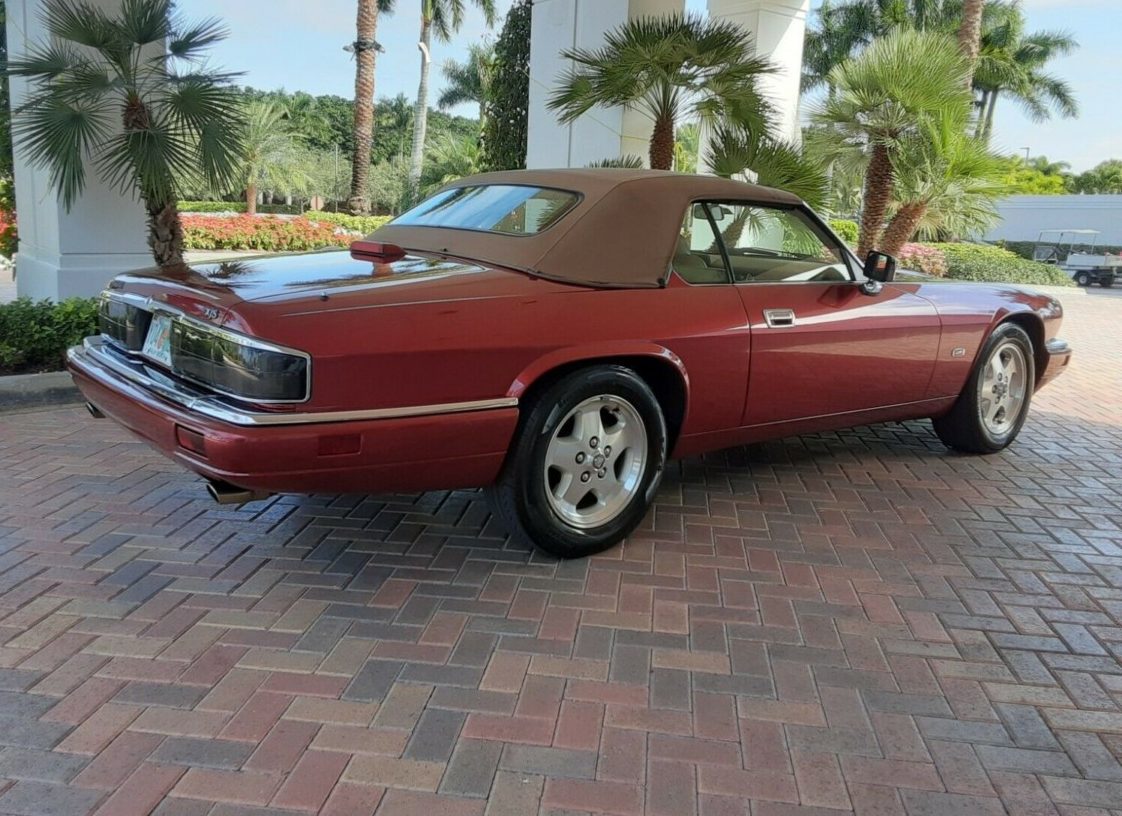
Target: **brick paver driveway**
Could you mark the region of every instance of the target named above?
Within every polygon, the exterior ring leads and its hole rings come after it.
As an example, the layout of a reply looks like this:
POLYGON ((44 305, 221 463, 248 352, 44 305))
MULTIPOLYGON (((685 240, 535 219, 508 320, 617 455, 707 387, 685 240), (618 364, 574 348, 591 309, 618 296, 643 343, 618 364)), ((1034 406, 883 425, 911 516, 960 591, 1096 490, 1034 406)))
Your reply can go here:
POLYGON ((656 813, 670 816, 857 812, 861 814, 1119 814, 1122 810, 1122 387, 1117 349, 1122 300, 1072 294, 1066 333, 1079 349, 1073 370, 1042 394, 1019 443, 1002 456, 952 457, 922 422, 811 436, 684 462, 673 468, 644 530, 626 545, 593 560, 557 563, 506 543, 476 493, 279 499, 234 511, 212 505, 198 482, 113 427, 72 408, 0 417, 0 780, 0 812, 15 814, 243 814, 254 813, 413 814, 656 813))

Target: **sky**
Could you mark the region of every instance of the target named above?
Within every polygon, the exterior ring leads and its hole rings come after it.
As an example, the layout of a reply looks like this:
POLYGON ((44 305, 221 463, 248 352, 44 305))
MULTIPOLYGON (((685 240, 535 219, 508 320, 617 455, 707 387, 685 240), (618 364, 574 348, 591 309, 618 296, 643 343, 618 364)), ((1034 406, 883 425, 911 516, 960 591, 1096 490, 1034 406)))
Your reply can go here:
MULTIPOLYGON (((995 119, 995 147, 1010 153, 1024 152, 1069 162, 1075 171, 1085 170, 1105 159, 1122 156, 1122 108, 1119 102, 1119 69, 1122 65, 1117 32, 1122 31, 1122 0, 1022 0, 1030 30, 1059 29, 1073 33, 1081 47, 1072 54, 1055 60, 1049 69, 1074 87, 1080 107, 1079 119, 1031 122, 1012 100, 1000 99, 995 119)), ((355 0, 187 0, 179 5, 188 18, 216 16, 227 22, 231 37, 214 49, 214 62, 225 69, 245 72, 241 82, 259 88, 352 96, 355 65, 342 47, 355 38, 355 0)), ((419 29, 419 0, 397 0, 398 11, 380 18, 377 38, 387 51, 378 57, 377 96, 416 95, 421 63, 416 45, 419 29)), ((497 29, 489 32, 482 15, 468 0, 470 8, 461 31, 451 43, 434 43, 431 99, 435 100, 444 81, 439 68, 448 59, 463 60, 469 43, 497 37, 497 29)), ((687 8, 703 12, 706 0, 686 0, 687 8)), ((496 0, 501 22, 512 0, 496 0)), ((456 112, 476 115, 470 104, 456 112)))

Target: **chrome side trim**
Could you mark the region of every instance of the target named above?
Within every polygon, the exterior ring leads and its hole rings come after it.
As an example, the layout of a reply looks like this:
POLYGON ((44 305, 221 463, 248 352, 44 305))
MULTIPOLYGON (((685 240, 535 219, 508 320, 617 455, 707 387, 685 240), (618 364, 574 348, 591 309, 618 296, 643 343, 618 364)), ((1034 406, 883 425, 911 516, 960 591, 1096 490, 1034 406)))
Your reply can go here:
POLYGON ((118 378, 181 408, 208 418, 238 426, 257 427, 334 423, 370 420, 406 418, 481 411, 517 407, 519 400, 514 397, 428 405, 345 411, 286 413, 253 411, 232 406, 211 395, 165 376, 142 363, 123 360, 104 348, 105 344, 100 337, 89 337, 82 345, 70 348, 67 355, 69 365, 110 388, 118 378))

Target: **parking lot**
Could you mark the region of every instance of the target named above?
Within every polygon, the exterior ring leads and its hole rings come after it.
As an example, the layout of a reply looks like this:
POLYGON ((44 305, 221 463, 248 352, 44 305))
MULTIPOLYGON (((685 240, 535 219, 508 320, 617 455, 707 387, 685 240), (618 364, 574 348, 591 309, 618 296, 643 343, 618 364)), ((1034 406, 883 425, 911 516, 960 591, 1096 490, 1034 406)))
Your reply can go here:
POLYGON ((507 541, 476 492, 394 496, 283 497, 233 510, 213 505, 199 482, 117 428, 74 407, 0 416, 0 807, 4 814, 371 814, 707 814, 959 814, 1122 815, 1122 370, 1118 349, 1122 288, 1069 294, 1064 334, 1077 351, 1069 372, 1039 394, 1021 439, 1002 456, 952 456, 922 421, 801 437, 675 463, 650 517, 626 544, 591 560, 557 563, 507 541))

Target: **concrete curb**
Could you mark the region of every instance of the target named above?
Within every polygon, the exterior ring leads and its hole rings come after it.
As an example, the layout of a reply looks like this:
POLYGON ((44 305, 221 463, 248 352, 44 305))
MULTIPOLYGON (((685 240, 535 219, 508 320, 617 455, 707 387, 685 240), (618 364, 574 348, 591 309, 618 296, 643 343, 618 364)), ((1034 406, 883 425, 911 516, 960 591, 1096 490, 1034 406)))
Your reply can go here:
POLYGON ((39 407, 79 403, 85 401, 67 371, 5 376, 0 377, 0 413, 10 411, 39 407))

